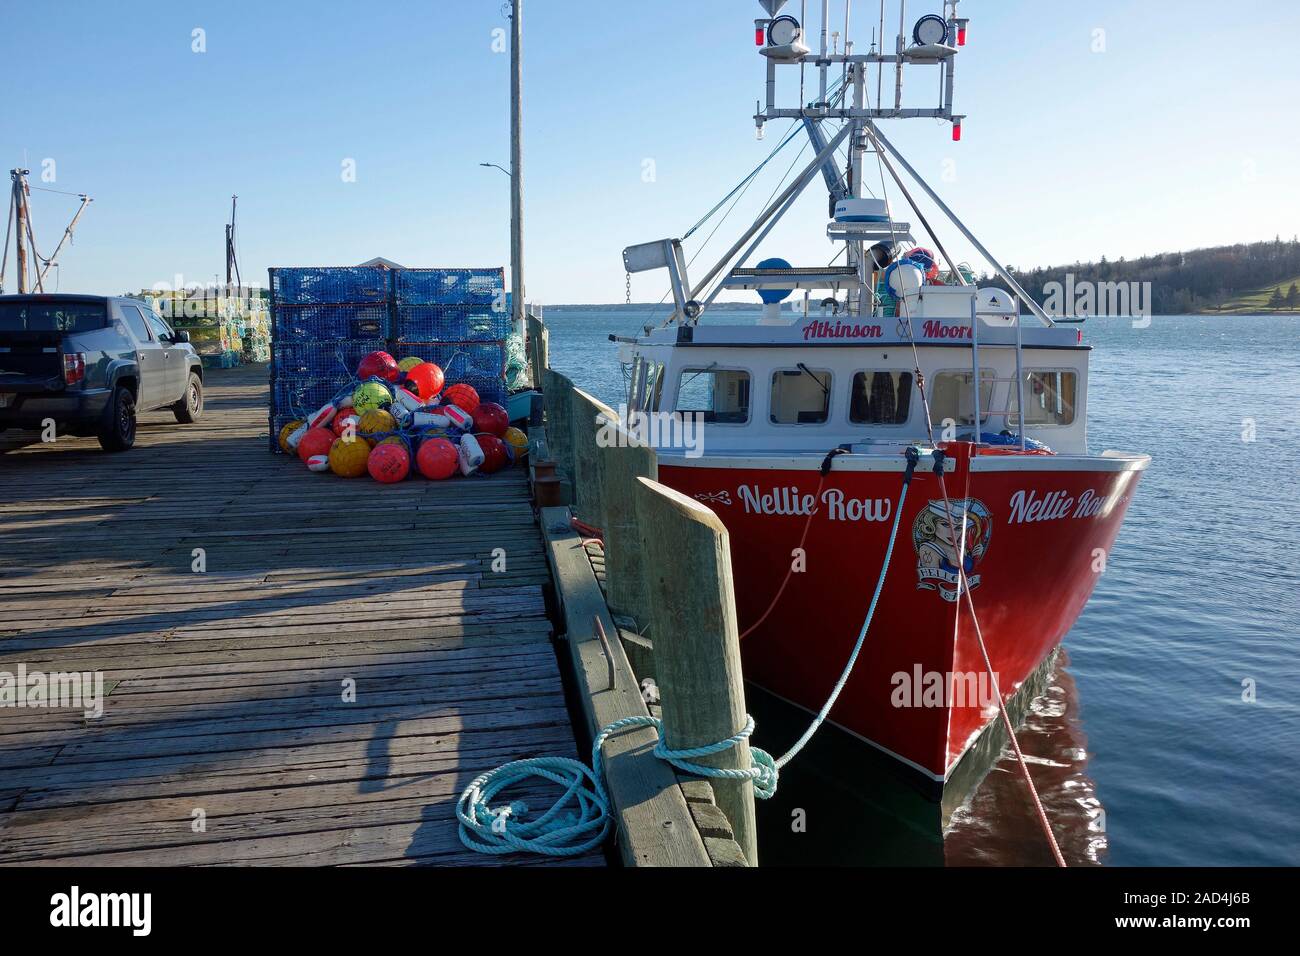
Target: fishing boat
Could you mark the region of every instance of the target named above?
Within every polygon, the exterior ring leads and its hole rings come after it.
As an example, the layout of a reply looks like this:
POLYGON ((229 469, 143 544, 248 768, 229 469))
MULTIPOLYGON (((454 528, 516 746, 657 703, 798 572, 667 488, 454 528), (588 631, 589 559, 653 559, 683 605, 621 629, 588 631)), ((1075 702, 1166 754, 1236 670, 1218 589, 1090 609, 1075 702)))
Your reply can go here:
POLYGON ((969 29, 954 0, 910 25, 903 2, 895 48, 856 52, 845 30, 831 47, 829 2, 822 0, 819 50, 809 49, 802 18, 784 14, 785 0, 762 0, 754 35, 768 91, 754 117, 759 132, 770 122, 789 121, 786 143, 806 136, 814 156, 701 279, 691 281, 681 239, 656 240, 623 251, 628 274, 666 269, 672 302, 667 320, 615 341, 628 380, 624 421, 658 449, 658 480, 712 508, 729 530, 745 676, 752 685, 813 713, 823 707, 870 616, 869 633, 829 720, 881 753, 923 792, 951 809, 970 792, 1001 750, 1006 714, 1021 714, 1097 584, 1149 457, 1138 453, 1090 450, 1087 431, 1090 348, 1079 325, 1054 319, 1024 290, 885 136, 883 122, 917 118, 946 121, 959 141, 965 116, 953 111, 955 68, 969 29), (825 234, 839 249, 829 265, 797 266, 759 251, 774 227, 818 178, 830 192, 825 234), (917 192, 986 260, 992 276, 981 288, 971 267, 952 258, 943 231, 927 220, 917 192), (742 291, 757 295, 764 311, 758 324, 728 325, 718 297, 742 291), (938 70, 938 103, 903 107, 903 77, 917 70, 938 70), (778 106, 778 91, 798 89, 797 106, 778 106))

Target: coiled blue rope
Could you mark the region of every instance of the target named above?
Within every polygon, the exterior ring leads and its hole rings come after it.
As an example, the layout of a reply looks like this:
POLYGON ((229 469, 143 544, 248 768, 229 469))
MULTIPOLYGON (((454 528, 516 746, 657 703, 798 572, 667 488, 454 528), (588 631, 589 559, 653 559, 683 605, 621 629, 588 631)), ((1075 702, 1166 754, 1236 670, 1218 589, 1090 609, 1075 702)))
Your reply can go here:
POLYGON ((638 727, 653 727, 659 736, 653 754, 687 773, 713 779, 752 780, 756 799, 771 799, 777 791, 780 771, 806 746, 826 719, 854 669, 878 605, 892 557, 910 482, 919 457, 914 449, 909 449, 907 467, 880 575, 854 647, 839 678, 823 707, 797 742, 779 760, 755 745, 750 747, 750 768, 719 768, 695 763, 695 759, 724 752, 750 738, 756 726, 752 717, 747 715, 745 727, 727 739, 699 747, 676 750, 668 749, 661 720, 648 716, 629 716, 605 726, 594 740, 590 768, 574 758, 540 757, 514 761, 478 776, 462 793, 456 806, 460 839, 469 849, 490 854, 529 852, 558 857, 579 855, 601 845, 611 828, 610 803, 604 784, 602 749, 606 740, 619 732, 638 727), (530 778, 541 778, 564 788, 564 793, 536 820, 526 820, 528 804, 516 801, 493 807, 491 801, 506 788, 522 784, 530 778))

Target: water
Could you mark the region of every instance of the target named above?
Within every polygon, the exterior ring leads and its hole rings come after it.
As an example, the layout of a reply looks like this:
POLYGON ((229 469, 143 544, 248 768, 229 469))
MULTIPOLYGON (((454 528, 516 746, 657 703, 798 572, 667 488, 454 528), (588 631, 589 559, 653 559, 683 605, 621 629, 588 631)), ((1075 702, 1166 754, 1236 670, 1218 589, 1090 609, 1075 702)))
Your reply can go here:
MULTIPOLYGON (((1067 658, 1020 737, 1024 751, 1037 757, 1045 802, 1069 862, 1120 865, 1294 865, 1300 862, 1300 638, 1300 500, 1293 481, 1300 472, 1300 320, 1266 317, 1155 317, 1146 329, 1125 320, 1090 320, 1084 330, 1093 352, 1090 397, 1090 447, 1146 452, 1154 457, 1092 600, 1066 640, 1067 658)), ((922 832, 872 822, 881 805, 893 803, 867 780, 847 784, 815 766, 792 767, 783 777, 778 806, 763 807, 759 836, 766 860, 810 862, 1039 863, 1048 860, 1013 761, 1003 760, 954 823, 942 848, 922 832), (792 809, 805 808, 811 821, 834 814, 856 822, 829 828, 834 836, 817 840, 813 824, 797 839, 787 836, 792 809)), ((547 310, 552 366, 615 407, 623 394, 623 380, 608 333, 633 334, 648 314, 547 310)), ((769 719, 759 730, 785 736, 769 719)), ((754 318, 737 314, 722 321, 743 322, 754 318)))

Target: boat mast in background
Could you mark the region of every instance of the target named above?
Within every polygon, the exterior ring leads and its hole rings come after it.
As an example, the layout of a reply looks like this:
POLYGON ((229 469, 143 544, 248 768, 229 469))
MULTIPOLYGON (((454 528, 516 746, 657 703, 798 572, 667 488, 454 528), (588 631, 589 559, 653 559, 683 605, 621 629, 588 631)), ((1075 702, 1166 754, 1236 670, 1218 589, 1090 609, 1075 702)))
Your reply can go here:
POLYGON ((43 293, 45 278, 66 243, 71 239, 80 218, 92 199, 87 194, 65 193, 80 198, 80 205, 51 255, 46 257, 40 255, 35 244, 29 204, 31 188, 26 180, 31 170, 21 168, 11 169, 11 201, 6 223, 6 233, 3 254, 0 258, 0 293, 4 293, 10 234, 14 235, 18 294, 25 294, 33 289, 43 293), (35 262, 29 278, 28 248, 35 262))
POLYGON ((242 278, 239 273, 235 242, 237 202, 238 198, 236 194, 232 198, 231 216, 230 221, 225 227, 226 249, 226 293, 229 297, 232 293, 232 277, 238 287, 242 288, 242 278))

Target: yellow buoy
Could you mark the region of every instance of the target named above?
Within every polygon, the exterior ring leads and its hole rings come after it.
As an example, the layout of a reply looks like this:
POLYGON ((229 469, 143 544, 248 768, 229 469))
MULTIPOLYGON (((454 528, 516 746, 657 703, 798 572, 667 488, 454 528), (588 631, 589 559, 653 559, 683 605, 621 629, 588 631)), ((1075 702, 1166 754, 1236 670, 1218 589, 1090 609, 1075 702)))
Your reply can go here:
POLYGON ((341 437, 332 444, 329 454, 329 467, 335 474, 345 478, 357 478, 367 473, 368 460, 371 449, 369 443, 359 438, 351 441, 341 437))
POLYGON ((380 409, 373 409, 366 412, 361 416, 357 426, 357 433, 364 437, 396 431, 396 421, 388 411, 380 409))
POLYGON ((516 462, 522 461, 528 455, 529 443, 527 435, 520 429, 513 427, 509 427, 504 434, 503 439, 511 448, 516 462))
POLYGON ((403 372, 408 372, 417 365, 422 364, 424 360, 416 357, 407 357, 398 362, 398 369, 403 372))
POLYGON ((280 432, 278 438, 278 442, 281 449, 286 455, 294 455, 295 451, 288 445, 288 440, 290 436, 302 426, 304 422, 300 420, 295 420, 285 425, 280 432))

